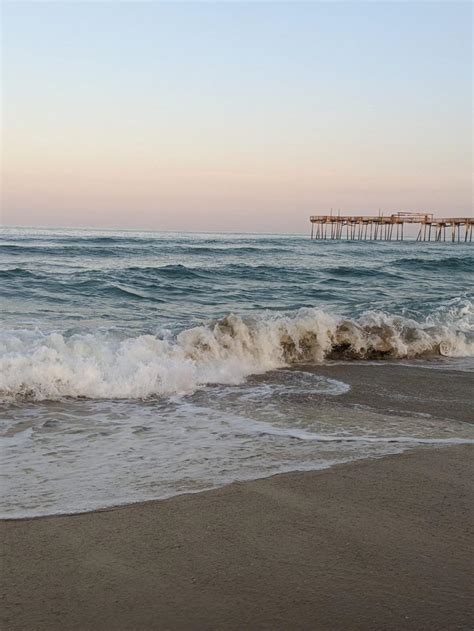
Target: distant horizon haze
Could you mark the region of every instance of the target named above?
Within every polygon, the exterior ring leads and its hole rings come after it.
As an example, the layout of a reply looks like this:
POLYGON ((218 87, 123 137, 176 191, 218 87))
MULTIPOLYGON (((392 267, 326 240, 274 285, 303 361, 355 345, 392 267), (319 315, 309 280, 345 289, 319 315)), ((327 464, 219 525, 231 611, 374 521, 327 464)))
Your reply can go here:
POLYGON ((343 214, 389 214, 400 211, 429 212, 439 216, 473 216, 472 109, 472 6, 470 2, 398 2, 88 3, 11 2, 2 3, 2 143, 1 221, 2 225, 199 232, 309 233, 309 215, 336 212, 343 214))

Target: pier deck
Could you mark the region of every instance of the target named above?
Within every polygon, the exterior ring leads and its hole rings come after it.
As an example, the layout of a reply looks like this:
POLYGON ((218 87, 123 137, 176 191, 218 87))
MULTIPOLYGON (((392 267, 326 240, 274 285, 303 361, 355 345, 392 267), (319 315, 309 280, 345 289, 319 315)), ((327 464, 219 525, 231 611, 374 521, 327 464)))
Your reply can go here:
POLYGON ((311 227, 311 239, 384 240, 404 241, 404 224, 419 224, 419 229, 416 239, 418 241, 431 241, 472 242, 474 218, 465 217, 449 218, 435 218, 432 214, 399 212, 388 216, 340 215, 315 215, 310 217, 311 227))

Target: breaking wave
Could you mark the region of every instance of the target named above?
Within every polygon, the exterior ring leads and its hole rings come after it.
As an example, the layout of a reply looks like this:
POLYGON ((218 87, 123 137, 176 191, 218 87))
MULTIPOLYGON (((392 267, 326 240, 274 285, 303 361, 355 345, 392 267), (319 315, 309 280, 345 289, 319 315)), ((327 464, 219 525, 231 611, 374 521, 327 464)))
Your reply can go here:
POLYGON ((230 315, 212 324, 187 329, 175 336, 143 335, 121 339, 114 333, 77 334, 68 336, 60 333, 43 334, 37 331, 5 331, 0 338, 0 396, 5 400, 13 398, 30 398, 38 400, 78 397, 101 399, 136 399, 165 395, 190 393, 208 384, 239 384, 248 376, 298 363, 322 362, 326 359, 351 360, 439 356, 460 357, 474 355, 474 328, 472 324, 472 308, 470 304, 455 310, 437 312, 422 322, 381 312, 369 312, 356 319, 344 319, 316 309, 304 309, 293 315, 244 319, 236 315, 230 315))

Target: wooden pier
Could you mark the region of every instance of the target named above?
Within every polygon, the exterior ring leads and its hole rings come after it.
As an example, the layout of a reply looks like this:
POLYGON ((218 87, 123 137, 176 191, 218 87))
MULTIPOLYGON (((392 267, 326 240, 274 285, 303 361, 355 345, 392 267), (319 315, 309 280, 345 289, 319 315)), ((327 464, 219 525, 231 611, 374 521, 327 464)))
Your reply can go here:
POLYGON ((420 225, 416 241, 424 241, 443 242, 448 241, 460 243, 472 242, 474 218, 463 217, 459 218, 435 218, 433 214, 404 212, 389 215, 367 216, 360 215, 348 216, 337 214, 311 216, 311 239, 336 240, 367 240, 404 241, 404 228, 406 224, 413 224, 420 225))

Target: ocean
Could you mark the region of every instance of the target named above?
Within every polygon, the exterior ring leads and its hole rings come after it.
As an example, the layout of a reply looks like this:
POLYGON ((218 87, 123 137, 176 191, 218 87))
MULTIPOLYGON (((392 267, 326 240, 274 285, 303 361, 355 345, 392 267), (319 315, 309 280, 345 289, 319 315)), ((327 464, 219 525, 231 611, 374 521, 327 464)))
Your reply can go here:
POLYGON ((2 315, 0 358, 2 517, 21 517, 83 511, 192 492, 289 471, 318 469, 362 458, 372 458, 424 446, 474 442, 471 424, 415 403, 416 396, 404 404, 404 391, 387 385, 386 408, 372 403, 371 390, 381 395, 377 379, 387 370, 403 371, 407 381, 416 373, 421 393, 441 371, 465 378, 474 371, 473 247, 468 244, 399 242, 311 241, 306 235, 188 234, 122 231, 2 228, 0 235, 0 278, 2 315), (369 367, 372 372, 364 394, 353 397, 353 384, 344 375, 356 375, 369 367))

